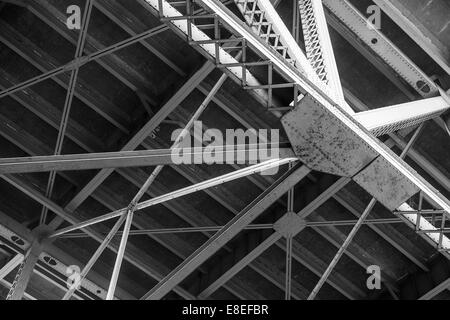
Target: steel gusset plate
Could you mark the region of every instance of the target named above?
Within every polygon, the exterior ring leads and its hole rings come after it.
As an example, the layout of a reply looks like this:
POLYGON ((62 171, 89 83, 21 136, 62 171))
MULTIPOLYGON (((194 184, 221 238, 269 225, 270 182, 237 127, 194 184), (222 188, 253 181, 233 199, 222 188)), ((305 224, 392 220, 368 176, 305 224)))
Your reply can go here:
POLYGON ((281 120, 295 153, 302 161, 306 165, 313 170, 341 176, 352 177, 365 167, 378 156, 376 152, 349 129, 344 126, 339 119, 324 108, 322 104, 309 95, 306 95, 291 112, 285 114, 281 120))
POLYGON ((350 177, 388 209, 394 210, 420 190, 386 160, 378 155, 373 149, 350 130, 342 125, 338 118, 332 114, 310 95, 306 95, 297 105, 295 109, 284 115, 281 120, 295 153, 307 167, 313 170, 340 176, 350 177))

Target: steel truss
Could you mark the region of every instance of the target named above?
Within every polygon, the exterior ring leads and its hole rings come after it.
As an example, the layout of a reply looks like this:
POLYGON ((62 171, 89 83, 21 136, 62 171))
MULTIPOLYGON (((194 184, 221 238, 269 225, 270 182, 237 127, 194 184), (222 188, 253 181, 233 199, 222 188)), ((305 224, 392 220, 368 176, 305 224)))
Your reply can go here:
MULTIPOLYGON (((215 1, 199 1, 208 8, 213 11, 223 19, 227 21, 224 22, 233 26, 233 31, 238 33, 241 36, 245 36, 248 41, 253 40, 252 44, 265 54, 273 59, 273 61, 277 61, 277 65, 282 68, 284 72, 288 73, 298 81, 304 88, 311 89, 307 94, 316 95, 320 100, 320 95, 322 94, 322 99, 326 106, 328 100, 326 96, 318 90, 313 90, 314 86, 313 85, 309 86, 308 80, 303 78, 301 74, 295 72, 292 68, 285 64, 281 58, 273 54, 250 32, 240 25, 238 23, 234 17, 225 8, 215 1)), ((362 130, 355 125, 354 121, 351 117, 339 115, 343 122, 344 122, 356 132, 378 152, 387 159, 405 175, 421 188, 428 189, 429 195, 448 210, 448 201, 445 199, 438 200, 439 196, 437 197, 431 189, 429 189, 430 186, 416 178, 405 165, 400 162, 393 157, 382 148, 378 141, 377 141, 368 135, 362 130)), ((338 113, 337 109, 332 111, 338 113)), ((215 42, 217 46, 219 44, 215 42)))
POLYGON ((347 0, 323 0, 324 6, 342 23, 347 27, 385 62, 389 66, 421 95, 425 98, 432 97, 438 95, 439 91, 435 83, 413 62, 405 55, 382 33, 374 27, 372 28, 367 27, 367 18, 361 13, 347 0))
MULTIPOLYGON (((405 204, 395 212, 415 224, 417 232, 425 234, 436 242, 440 250, 449 251, 450 241, 444 234, 448 232, 444 224, 450 213, 450 202, 440 194, 372 136, 358 118, 374 119, 364 113, 352 117, 343 97, 332 52, 323 12, 318 15, 311 7, 321 1, 302 1, 300 10, 305 18, 305 26, 307 30, 307 54, 312 66, 306 63, 304 56, 291 37, 282 32, 286 29, 268 0, 235 1, 251 28, 245 28, 233 14, 220 3, 213 0, 197 0, 204 10, 195 10, 195 4, 189 0, 180 2, 184 9, 183 13, 175 8, 175 4, 164 0, 146 0, 164 22, 186 37, 190 44, 196 48, 253 94, 277 115, 296 108, 300 100, 307 95, 313 97, 328 113, 333 115, 362 141, 421 190, 419 207, 415 210, 405 204), (293 88, 293 103, 288 106, 279 105, 274 90, 293 88), (330 95, 314 77, 308 79, 311 69, 315 70, 321 81, 332 86, 334 94, 330 95), (264 68, 267 72, 266 82, 262 84, 251 72, 254 68, 264 68), (430 212, 422 209, 423 197, 440 209, 430 212), (248 61, 250 51, 261 57, 263 61, 248 61), (273 83, 275 73, 282 76, 284 83, 273 83), (232 38, 222 38, 226 31, 233 34, 232 38), (242 52, 235 58, 230 53, 237 50, 242 52), (435 220, 440 220, 440 228, 435 228, 435 220), (432 215, 431 224, 426 217, 427 213, 432 215)), ((83 270, 83 279, 101 253, 106 248, 113 237, 120 234, 122 238, 111 283, 106 298, 113 299, 128 236, 134 233, 130 231, 134 211, 228 181, 273 167, 293 162, 295 158, 286 157, 285 159, 271 161, 171 193, 142 203, 138 202, 167 162, 161 163, 142 187, 128 207, 98 218, 79 223, 53 233, 53 237, 119 216, 115 226, 105 238, 92 258, 83 270), (124 232, 117 231, 125 221, 124 232)), ((253 228, 250 224, 271 203, 276 200, 268 194, 273 191, 278 197, 292 189, 294 185, 310 172, 308 168, 296 166, 225 226, 208 229, 218 232, 203 246, 166 277, 143 298, 160 299, 175 287, 203 262, 210 257, 240 231, 246 228, 253 228)), ((15 93, 35 84, 67 71, 72 71, 72 80, 69 87, 65 110, 58 141, 64 138, 70 104, 76 82, 76 73, 83 64, 142 40, 147 37, 165 30, 165 27, 159 27, 88 56, 82 56, 82 40, 73 62, 0 92, 0 98, 15 93)), ((448 99, 441 91, 442 98, 432 98, 438 105, 434 111, 425 113, 417 108, 415 113, 411 111, 411 105, 390 107, 396 111, 400 108, 410 111, 406 117, 387 124, 376 120, 376 129, 370 129, 375 135, 388 133, 423 122, 440 115, 449 108, 448 99)), ((342 177, 333 187, 335 191, 326 193, 299 215, 304 218, 351 180, 342 177)), ((290 298, 290 268, 292 239, 288 238, 287 257, 286 299, 290 298)), ((356 223, 355 229, 338 253, 335 264, 370 211, 370 206, 356 223)), ((186 127, 190 126, 206 107, 214 94, 214 89, 186 127)), ((259 251, 280 239, 281 235, 276 233, 259 251)), ((62 164, 57 147, 55 153, 57 157, 45 161, 53 161, 53 165, 62 164)), ((164 233, 170 230, 143 230, 142 233, 164 233)), ((419 130, 404 150, 403 158, 420 131, 419 130)), ((332 263, 320 283, 319 289, 334 266, 332 263)), ((385 118, 390 111, 386 109, 381 111, 380 119, 385 118)), ((95 155, 80 160, 85 166, 95 155)), ((47 197, 51 194, 52 179, 50 179, 47 197)), ((18 163, 25 169, 31 163, 18 163)), ((74 292, 69 291, 64 298, 68 299, 74 292)), ((106 177, 105 172, 95 184, 106 177)), ((237 273, 238 269, 234 269, 228 276, 237 273)), ((199 228, 188 232, 200 232, 199 228)), ((223 77, 215 89, 220 87, 223 77)), ((253 226, 269 228, 273 226, 253 226)), ((22 265, 27 266, 27 258, 22 265)), ((29 277, 29 269, 24 276, 29 277)), ((312 297, 318 292, 315 288, 312 297)), ((289 192, 291 201, 294 196, 289 192)), ((134 148, 130 145, 125 150, 134 148)), ((117 157, 125 156, 117 153, 117 157)))
MULTIPOLYGON (((22 226, 18 227, 11 222, 9 228, 0 225, 0 237, 3 245, 6 246, 13 256, 13 257, 0 271, 0 278, 1 280, 18 266, 23 264, 25 256, 30 250, 35 239, 31 232, 26 231, 22 226)), ((49 253, 48 248, 40 252, 35 266, 32 271, 39 276, 44 278, 57 287, 64 291, 68 290, 66 286, 68 279, 67 271, 68 265, 63 263, 53 254, 49 253)), ((107 291, 88 279, 83 279, 80 284, 80 288, 74 296, 77 299, 104 299, 107 291)), ((2 215, 2 220, 8 219, 2 215)), ((16 299, 19 298, 16 291, 16 299)), ((25 297, 29 296, 24 292, 25 297)), ((14 282, 11 286, 13 288, 14 282)))
MULTIPOLYGON (((306 52, 308 59, 321 80, 328 86, 333 98, 343 106, 347 106, 345 100, 335 59, 326 21, 323 7, 321 1, 313 0, 300 0, 298 3, 300 12, 305 42, 306 52)), ((345 110, 351 114, 354 113, 352 109, 348 107, 345 110)))
MULTIPOLYGON (((61 154, 67 129, 72 103, 77 82, 80 68, 81 65, 77 65, 71 72, 71 74, 62 115, 55 148, 54 153, 56 156, 61 154)), ((86 2, 84 15, 82 19, 82 24, 78 42, 76 47, 74 60, 76 60, 82 57, 84 50, 89 24, 93 6, 93 0, 89 0, 86 2)), ((51 198, 52 195, 56 177, 56 171, 51 171, 49 177, 46 192, 46 197, 51 198)), ((41 212, 40 223, 45 224, 47 220, 48 209, 44 205, 41 212)))

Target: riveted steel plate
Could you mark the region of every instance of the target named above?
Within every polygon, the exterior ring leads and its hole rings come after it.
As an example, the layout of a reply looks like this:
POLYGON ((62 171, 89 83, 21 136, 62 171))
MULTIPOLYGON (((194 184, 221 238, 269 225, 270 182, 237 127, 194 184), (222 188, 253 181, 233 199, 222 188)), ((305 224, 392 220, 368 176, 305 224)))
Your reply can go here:
POLYGON ((358 183, 362 187, 382 204, 391 211, 397 209, 402 204, 417 193, 419 192, 419 189, 394 167, 383 158, 379 157, 372 163, 354 177, 354 181, 358 183))
POLYGON ((310 169, 341 176, 351 177, 357 173, 378 156, 373 149, 354 133, 346 127, 331 113, 320 103, 315 100, 311 96, 307 95, 300 101, 295 109, 283 116, 281 120, 295 153, 310 169))

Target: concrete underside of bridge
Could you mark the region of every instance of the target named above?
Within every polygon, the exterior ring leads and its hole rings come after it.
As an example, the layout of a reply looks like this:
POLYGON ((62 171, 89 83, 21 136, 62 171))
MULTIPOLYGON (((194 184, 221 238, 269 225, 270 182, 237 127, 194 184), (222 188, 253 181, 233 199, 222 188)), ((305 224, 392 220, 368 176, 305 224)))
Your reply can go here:
MULTIPOLYGON (((217 68, 176 32, 169 28, 80 66, 60 155, 171 148, 173 130, 184 127, 223 75, 223 69, 217 68)), ((290 169, 285 163, 275 175, 251 175, 151 206, 135 212, 115 293, 117 299, 140 299, 214 235, 216 231, 202 227, 222 227, 242 212, 290 169)), ((44 203, 49 207, 46 221, 50 228, 63 227, 127 207, 155 167, 143 166, 121 168, 60 171, 55 176, 53 191, 48 195, 49 172, 21 173, 0 176, 0 299, 6 299, 21 262, 7 269, 8 264, 27 252, 45 228, 39 227, 44 203), (101 174, 104 178, 94 188, 90 187, 101 174), (59 218, 65 214, 74 220, 59 218)), ((450 299, 450 265, 447 255, 379 202, 371 212, 318 293, 317 299, 417 299, 425 296, 431 299, 450 299), (367 287, 367 266, 380 266, 382 288, 373 290, 367 287)), ((292 299, 306 299, 311 292, 371 199, 371 195, 352 179, 334 191, 343 178, 314 169, 294 186, 292 211, 300 212, 321 201, 305 219, 302 229, 292 239, 292 264, 290 282, 292 299)), ((285 299, 286 239, 282 236, 270 243, 277 228, 255 227, 240 231, 179 282, 163 299, 285 299), (259 253, 258 248, 266 242, 271 244, 259 253)), ((85 0, 34 0, 30 1, 0 1, 0 92, 73 61, 80 31, 67 28, 67 7, 77 5, 84 11, 85 0)), ((445 90, 450 90, 450 4, 445 0, 422 1, 390 0, 349 0, 365 16, 367 8, 375 3, 382 8, 381 31, 419 68, 445 90), (391 5, 404 14, 401 24, 395 17, 391 5), (419 35, 430 40, 431 51, 420 41, 419 35), (406 29, 408 18, 416 26, 418 30, 406 29)), ((0 98, 0 158, 11 158, 54 155, 73 68, 64 72, 0 98)), ((325 7, 335 57, 346 100, 354 110, 375 109, 422 99, 421 95, 338 17, 325 7)), ((45 243, 25 290, 24 299, 61 299, 67 291, 68 266, 79 266, 82 270, 116 221, 110 220, 90 226, 88 232, 54 238, 45 243)), ((222 84, 201 116, 204 128, 231 129, 279 129, 282 146, 290 149, 292 142, 276 113, 272 112, 251 92, 229 77, 222 84)), ((83 53, 91 54, 163 24, 144 0, 94 0, 83 53)), ((427 121, 405 161, 446 198, 450 198, 450 137, 439 121, 427 121)), ((166 165, 141 199, 148 200, 244 168, 246 165, 166 165)), ((105 299, 121 239, 117 234, 87 275, 87 280, 71 299, 105 299)), ((250 223, 263 226, 272 225, 285 215, 290 204, 287 193, 272 202, 250 223)), ((391 149, 399 155, 416 130, 377 137, 381 142, 392 141, 391 149)), ((294 0, 272 1, 288 29, 292 30, 294 0)), ((285 106, 291 102, 290 89, 274 90, 273 96, 285 106)), ((227 1, 228 8, 244 21, 233 1, 227 1)), ((266 76, 255 66, 252 71, 258 79, 266 76)), ((413 207, 417 207, 419 196, 406 200, 413 207)), ((304 39, 300 30, 299 45, 304 50, 304 39)), ((432 209, 431 204, 424 200, 423 208, 432 209)))

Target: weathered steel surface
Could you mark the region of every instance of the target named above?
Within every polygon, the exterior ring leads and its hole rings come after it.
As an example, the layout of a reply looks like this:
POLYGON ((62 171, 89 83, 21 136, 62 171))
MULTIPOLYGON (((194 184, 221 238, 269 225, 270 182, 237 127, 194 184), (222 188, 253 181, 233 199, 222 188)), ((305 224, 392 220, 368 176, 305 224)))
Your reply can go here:
POLYGON ((376 160, 354 177, 355 181, 389 210, 394 210, 414 195, 419 192, 419 189, 408 179, 390 164, 383 157, 378 157, 376 160))
POLYGON ((309 95, 306 95, 298 104, 296 108, 284 116, 281 121, 296 154, 310 169, 341 176, 351 177, 355 175, 373 160, 376 158, 377 154, 363 141, 354 133, 349 129, 345 127, 339 119, 325 109, 324 106, 309 95))

